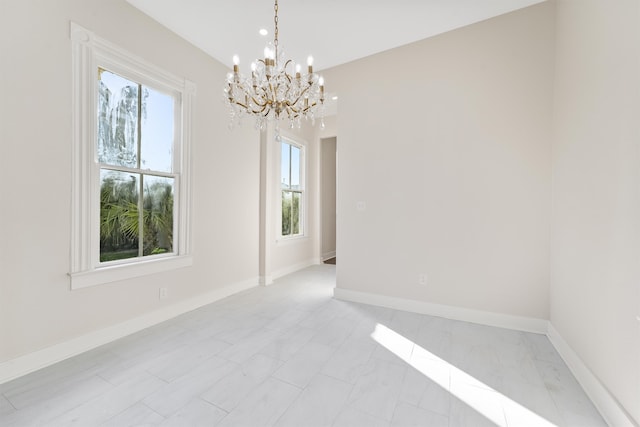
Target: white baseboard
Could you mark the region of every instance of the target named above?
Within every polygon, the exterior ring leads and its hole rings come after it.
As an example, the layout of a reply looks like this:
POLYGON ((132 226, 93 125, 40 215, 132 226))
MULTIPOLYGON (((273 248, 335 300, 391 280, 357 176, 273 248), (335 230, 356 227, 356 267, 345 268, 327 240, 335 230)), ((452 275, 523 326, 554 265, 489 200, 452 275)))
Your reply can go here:
POLYGON ((319 264, 318 259, 309 259, 302 262, 274 271, 270 277, 274 280, 292 273, 305 268, 310 267, 308 266, 319 264))
POLYGON ((323 262, 329 259, 336 257, 336 252, 335 250, 333 251, 327 252, 322 255, 322 260, 323 262))
POLYGON ((541 334, 546 334, 548 321, 543 319, 524 317, 457 307, 393 297, 339 288, 334 288, 334 297, 338 299, 412 312, 485 325, 541 334))
POLYGON ((638 427, 638 425, 619 403, 616 399, 591 371, 562 337, 552 324, 549 321, 547 336, 569 368, 590 399, 594 404, 609 426, 622 427, 638 427))
POLYGON ((64 342, 0 363, 0 384, 27 374, 113 341, 201 307, 258 285, 258 278, 256 278, 213 290, 205 294, 190 298, 118 324, 86 334, 64 342))
POLYGON ((265 276, 260 276, 259 279, 259 284, 262 286, 267 286, 272 285, 274 280, 273 276, 269 275, 265 276))

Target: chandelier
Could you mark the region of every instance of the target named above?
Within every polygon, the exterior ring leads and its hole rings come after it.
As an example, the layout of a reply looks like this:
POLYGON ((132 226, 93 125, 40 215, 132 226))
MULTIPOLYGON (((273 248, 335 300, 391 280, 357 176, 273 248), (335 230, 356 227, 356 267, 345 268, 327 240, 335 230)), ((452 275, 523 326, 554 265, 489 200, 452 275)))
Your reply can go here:
POLYGON ((290 128, 300 128, 302 119, 309 120, 314 124, 316 118, 320 118, 320 126, 324 129, 324 79, 313 71, 313 58, 309 56, 307 62, 307 73, 302 74, 300 64, 284 58, 284 53, 278 43, 278 0, 275 0, 274 11, 275 30, 273 43, 269 42, 264 50, 264 58, 255 60, 251 65, 251 76, 245 77, 239 71, 239 59, 236 54, 233 58, 233 72, 228 73, 224 92, 226 101, 230 108, 230 129, 245 116, 254 117, 256 129, 264 130, 268 121, 274 121, 276 125, 276 136, 279 136, 279 120, 284 119, 288 120, 290 128))

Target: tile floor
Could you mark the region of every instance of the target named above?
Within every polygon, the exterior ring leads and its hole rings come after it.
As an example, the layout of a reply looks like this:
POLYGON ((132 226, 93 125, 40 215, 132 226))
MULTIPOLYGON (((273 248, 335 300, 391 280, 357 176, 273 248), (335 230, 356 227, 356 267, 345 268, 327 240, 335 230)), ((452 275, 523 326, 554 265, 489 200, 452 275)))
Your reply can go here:
POLYGON ((511 426, 602 426, 606 425, 545 336, 500 329, 331 299, 335 278, 335 265, 317 265, 278 280, 273 286, 252 289, 0 386, 0 425, 5 426, 295 426, 511 426))

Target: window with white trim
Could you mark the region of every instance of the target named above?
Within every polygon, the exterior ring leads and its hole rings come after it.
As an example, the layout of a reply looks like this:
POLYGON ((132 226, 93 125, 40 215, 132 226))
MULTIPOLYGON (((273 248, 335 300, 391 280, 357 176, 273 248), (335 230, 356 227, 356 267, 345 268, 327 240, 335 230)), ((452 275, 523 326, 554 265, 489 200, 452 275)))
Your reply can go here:
POLYGON ((300 236, 304 234, 304 223, 303 218, 305 198, 304 189, 304 147, 289 140, 283 138, 281 144, 281 236, 286 237, 300 236))
POLYGON ((71 29, 73 72, 72 252, 70 277, 72 289, 155 273, 191 264, 189 241, 189 161, 191 107, 195 86, 191 82, 174 76, 104 40, 72 22, 71 29))

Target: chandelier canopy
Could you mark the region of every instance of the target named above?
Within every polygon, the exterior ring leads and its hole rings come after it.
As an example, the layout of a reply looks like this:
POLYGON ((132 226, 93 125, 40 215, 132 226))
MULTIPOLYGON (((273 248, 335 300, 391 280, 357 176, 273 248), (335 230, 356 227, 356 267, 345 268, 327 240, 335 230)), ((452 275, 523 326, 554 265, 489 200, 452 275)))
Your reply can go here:
POLYGON ((275 30, 273 43, 269 42, 264 50, 264 58, 255 60, 251 65, 251 77, 244 77, 239 70, 239 59, 236 54, 233 58, 233 72, 228 73, 224 92, 226 101, 230 108, 230 125, 231 129, 244 116, 254 117, 256 129, 265 130, 267 121, 275 121, 277 130, 279 119, 288 119, 290 128, 301 127, 301 119, 310 120, 314 125, 316 117, 320 119, 322 128, 324 128, 324 79, 313 71, 313 58, 309 56, 307 62, 307 73, 301 73, 301 64, 285 59, 283 50, 278 45, 278 0, 275 0, 274 11, 275 30))

